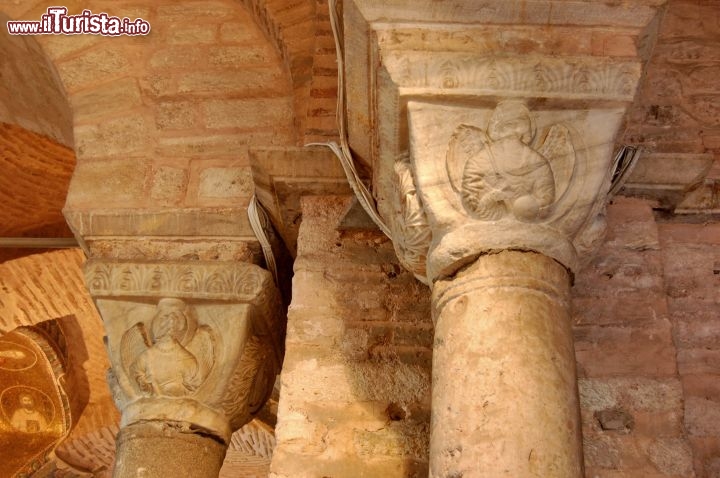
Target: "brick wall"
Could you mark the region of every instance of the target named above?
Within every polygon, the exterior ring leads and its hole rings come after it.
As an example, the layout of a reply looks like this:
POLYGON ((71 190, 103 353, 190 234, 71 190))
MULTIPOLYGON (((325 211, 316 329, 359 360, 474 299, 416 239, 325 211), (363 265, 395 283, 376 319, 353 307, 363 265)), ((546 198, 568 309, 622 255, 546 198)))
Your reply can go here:
POLYGON ((695 470, 697 478, 715 478, 720 476, 720 227, 716 224, 696 224, 666 223, 659 226, 662 249, 669 316, 672 322, 674 340, 678 353, 678 366, 681 379, 685 403, 684 425, 693 449, 695 470))
MULTIPOLYGON (((348 201, 342 198, 305 198, 288 324, 287 349, 283 373, 276 449, 271 469, 271 477, 351 477, 372 476, 397 477, 426 476, 432 334, 428 290, 398 266, 389 242, 379 233, 342 233, 335 230, 348 201)), ((586 477, 603 478, 713 477, 712 472, 703 473, 698 466, 717 467, 717 427, 706 420, 720 414, 720 401, 714 381, 713 352, 692 350, 676 337, 689 334, 678 319, 673 297, 674 271, 666 265, 669 256, 679 263, 688 263, 687 256, 661 248, 661 237, 649 202, 618 197, 608 209, 609 232, 600 252, 577 276, 573 290, 574 328, 582 412, 586 477), (688 354, 694 357, 695 371, 687 371, 688 354)), ((694 340, 716 345, 706 321, 701 321, 694 340)), ((708 277, 717 280, 708 257, 695 256, 695 261, 705 262, 708 277)), ((718 302, 696 303, 710 317, 718 302)), ((707 297, 713 286, 709 281, 699 280, 707 297)), ((683 270, 683 281, 692 276, 692 268, 683 270)), ((712 254, 709 244, 704 253, 712 254)))
POLYGON ((672 322, 670 318, 665 290, 663 259, 657 226, 649 202, 619 197, 608 208, 609 230, 605 241, 593 260, 578 274, 573 290, 574 328, 583 424, 586 477, 693 477, 692 454, 683 426, 683 392, 678 372, 672 322))

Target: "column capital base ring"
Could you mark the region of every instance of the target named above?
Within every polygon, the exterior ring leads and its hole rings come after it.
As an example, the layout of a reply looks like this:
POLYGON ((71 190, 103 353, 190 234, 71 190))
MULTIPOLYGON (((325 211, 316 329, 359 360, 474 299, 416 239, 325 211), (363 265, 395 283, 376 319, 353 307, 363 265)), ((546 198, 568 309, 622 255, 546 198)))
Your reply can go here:
POLYGON ((459 226, 444 234, 439 235, 440 239, 431 245, 427 265, 428 278, 431 282, 454 275, 460 268, 471 263, 479 256, 485 253, 503 250, 515 250, 534 251, 545 255, 555 260, 571 271, 578 270, 579 261, 576 249, 565 233, 543 224, 534 224, 530 223, 518 225, 516 221, 491 221, 486 222, 474 222, 459 226))

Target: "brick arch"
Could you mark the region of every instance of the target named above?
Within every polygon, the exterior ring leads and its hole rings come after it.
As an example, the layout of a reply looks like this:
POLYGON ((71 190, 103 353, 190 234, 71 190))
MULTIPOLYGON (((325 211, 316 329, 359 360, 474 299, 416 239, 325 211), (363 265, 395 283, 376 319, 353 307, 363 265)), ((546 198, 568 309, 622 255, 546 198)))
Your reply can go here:
MULTIPOLYGON (((26 129, 16 124, 0 123, 0 202, 3 206, 0 210, 0 236, 68 237, 72 235, 63 218, 61 213, 70 180, 75 164, 75 156, 73 150, 51 138, 26 129)), ((0 253, 0 260, 8 259, 9 251, 3 249, 0 253)), ((15 251, 15 254, 24 254, 28 251, 15 251)))
POLYGON ((292 76, 296 121, 303 143, 332 140, 337 138, 336 110, 337 92, 337 70, 335 46, 330 24, 330 19, 327 0, 238 0, 254 13, 256 19, 266 33, 274 42, 292 76))
POLYGON ((266 34, 274 43, 291 75, 294 95, 294 105, 297 129, 304 135, 307 127, 308 101, 310 94, 313 77, 313 65, 316 37, 320 21, 317 16, 317 9, 316 0, 295 0, 289 2, 285 0, 238 0, 249 10, 253 13, 256 20, 266 34))
MULTIPOLYGON (((9 17, 0 10, 0 56, 3 60, 0 69, 0 204, 0 236, 68 237, 72 235, 62 216, 61 211, 74 165, 72 112, 56 69, 36 39, 31 36, 10 36, 4 26, 9 17)), ((2 249, 0 253, 0 261, 24 255, 27 251, 2 249)))

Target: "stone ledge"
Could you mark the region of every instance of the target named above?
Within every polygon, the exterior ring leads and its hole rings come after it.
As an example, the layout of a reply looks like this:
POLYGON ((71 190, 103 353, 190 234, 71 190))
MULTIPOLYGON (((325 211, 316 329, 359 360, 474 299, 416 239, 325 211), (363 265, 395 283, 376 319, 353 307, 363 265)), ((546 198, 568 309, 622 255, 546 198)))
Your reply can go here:
POLYGON ((250 159, 257 198, 267 211, 274 226, 284 241, 291 254, 295 255, 300 221, 302 217, 300 198, 307 195, 348 195, 352 192, 339 161, 329 149, 321 147, 287 148, 256 148, 250 150, 250 159))
POLYGON ((656 200, 663 209, 675 210, 679 205, 685 203, 685 199, 704 184, 705 179, 713 164, 714 159, 713 154, 651 153, 641 155, 638 161, 620 192, 621 195, 656 200))

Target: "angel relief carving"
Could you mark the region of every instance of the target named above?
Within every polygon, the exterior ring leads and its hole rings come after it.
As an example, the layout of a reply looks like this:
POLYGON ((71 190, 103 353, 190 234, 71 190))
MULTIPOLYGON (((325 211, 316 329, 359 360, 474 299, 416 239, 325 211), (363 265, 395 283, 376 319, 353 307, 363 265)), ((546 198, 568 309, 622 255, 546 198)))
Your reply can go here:
POLYGON ((561 124, 551 126, 541 145, 537 145, 534 122, 531 113, 523 101, 509 100, 499 103, 491 115, 486 131, 473 125, 462 124, 456 128, 449 143, 446 162, 448 174, 453 187, 461 196, 463 206, 471 216, 481 220, 498 220, 510 215, 522 221, 538 221, 548 216, 553 205, 567 188, 575 159, 574 151, 568 128, 561 124))
POLYGON ((139 322, 125 332, 121 340, 121 358, 123 366, 131 380, 143 395, 179 397, 189 395, 204 383, 215 362, 215 340, 213 330, 207 326, 199 326, 191 307, 181 300, 172 298, 163 298, 159 302, 151 322, 149 336, 144 322, 139 322))

